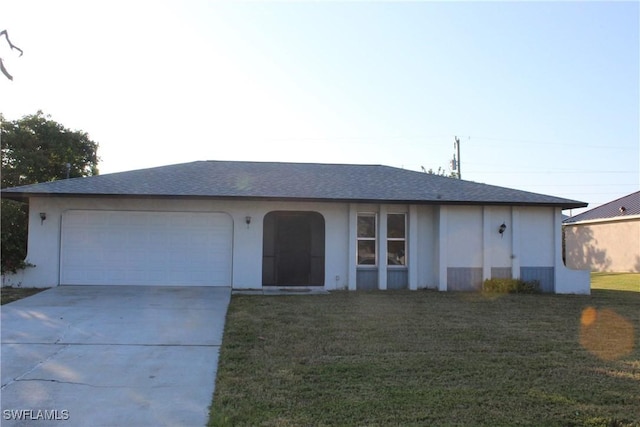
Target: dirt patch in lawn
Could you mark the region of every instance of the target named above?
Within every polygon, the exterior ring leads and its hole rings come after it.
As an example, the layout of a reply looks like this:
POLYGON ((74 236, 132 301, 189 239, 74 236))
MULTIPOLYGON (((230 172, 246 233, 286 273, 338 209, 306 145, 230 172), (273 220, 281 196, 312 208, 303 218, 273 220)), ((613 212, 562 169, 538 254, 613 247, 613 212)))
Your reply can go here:
POLYGON ((7 287, 0 288, 0 293, 1 305, 2 305, 28 297, 34 295, 49 288, 29 288, 7 287))

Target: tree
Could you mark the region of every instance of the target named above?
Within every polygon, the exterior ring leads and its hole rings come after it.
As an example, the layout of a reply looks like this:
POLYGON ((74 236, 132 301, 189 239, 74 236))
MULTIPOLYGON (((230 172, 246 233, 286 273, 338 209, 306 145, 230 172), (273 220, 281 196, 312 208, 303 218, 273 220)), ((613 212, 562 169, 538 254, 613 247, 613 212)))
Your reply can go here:
POLYGON ((434 171, 431 167, 428 171, 423 169, 426 173, 434 175, 442 176, 447 177, 455 178, 458 176, 453 172, 449 172, 448 174, 444 168, 438 167, 438 171, 434 171))
MULTIPOLYGON (((16 46, 10 41, 9 36, 7 30, 2 30, 4 31, 0 31, 0 37, 4 36, 6 41, 9 46, 11 50, 16 50, 20 52, 20 56, 24 55, 23 54, 23 50, 16 46)), ((4 65, 3 59, 1 57, 0 60, 0 72, 2 72, 9 80, 13 80, 13 79, 12 75, 8 72, 4 65)))
MULTIPOLYGON (((28 115, 16 121, 5 121, 0 113, 1 164, 2 170, 1 187, 3 188, 62 179, 94 175, 98 174, 98 144, 91 140, 86 132, 69 130, 46 115, 41 110, 34 115, 28 115)), ((24 203, 3 199, 1 209, 1 273, 16 271, 25 267, 27 243, 28 208, 24 203)))

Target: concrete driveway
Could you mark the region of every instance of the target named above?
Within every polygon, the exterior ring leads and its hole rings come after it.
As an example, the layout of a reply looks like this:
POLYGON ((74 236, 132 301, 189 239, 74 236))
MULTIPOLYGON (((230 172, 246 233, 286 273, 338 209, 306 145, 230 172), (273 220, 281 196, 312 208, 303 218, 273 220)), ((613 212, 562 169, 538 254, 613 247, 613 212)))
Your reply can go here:
POLYGON ((85 286, 64 286, 51 289, 33 296, 1 307, 1 380, 2 426, 205 426, 213 392, 225 317, 231 294, 230 288, 206 287, 85 286))

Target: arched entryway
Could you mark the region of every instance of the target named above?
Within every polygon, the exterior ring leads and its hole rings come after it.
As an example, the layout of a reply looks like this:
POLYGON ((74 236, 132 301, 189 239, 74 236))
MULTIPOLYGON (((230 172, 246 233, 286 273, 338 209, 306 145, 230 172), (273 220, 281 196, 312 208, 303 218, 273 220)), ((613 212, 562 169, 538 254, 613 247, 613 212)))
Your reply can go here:
POLYGON ((262 270, 263 286, 324 286, 325 257, 325 224, 323 216, 317 212, 295 211, 271 211, 264 217, 263 246, 263 266, 262 270))

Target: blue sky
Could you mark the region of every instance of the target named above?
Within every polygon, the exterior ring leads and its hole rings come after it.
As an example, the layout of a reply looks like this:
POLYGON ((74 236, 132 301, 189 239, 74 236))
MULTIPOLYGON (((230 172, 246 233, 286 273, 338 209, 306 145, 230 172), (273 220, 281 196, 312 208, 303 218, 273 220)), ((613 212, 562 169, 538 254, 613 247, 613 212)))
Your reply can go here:
POLYGON ((100 173, 105 173, 205 159, 387 164, 412 170, 448 168, 455 135, 461 139, 463 179, 583 200, 593 207, 638 190, 640 183, 639 2, 368 2, 74 1, 4 0, 0 24, 25 53, 20 59, 3 45, 0 51, 15 81, 0 80, 0 111, 10 120, 41 109, 69 128, 86 130, 100 146, 100 173))

